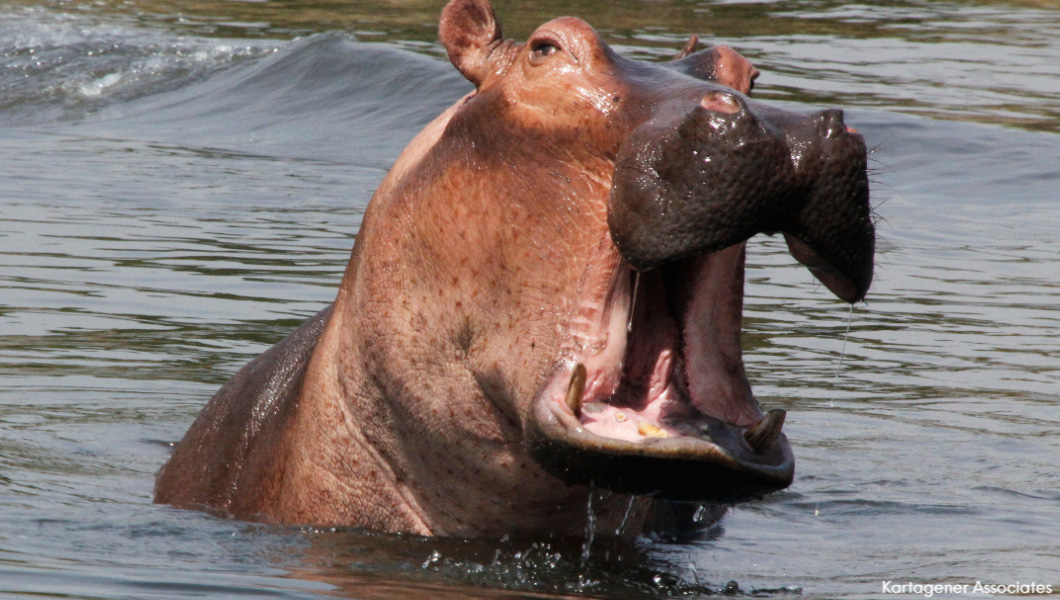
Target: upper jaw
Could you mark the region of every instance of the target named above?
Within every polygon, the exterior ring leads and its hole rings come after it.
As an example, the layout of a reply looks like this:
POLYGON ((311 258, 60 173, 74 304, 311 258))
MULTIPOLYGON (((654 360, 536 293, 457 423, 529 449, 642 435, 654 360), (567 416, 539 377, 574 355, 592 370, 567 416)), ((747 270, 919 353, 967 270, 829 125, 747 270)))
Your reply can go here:
POLYGON ((863 300, 873 278, 875 231, 869 199, 866 145, 861 135, 844 124, 842 111, 828 110, 807 115, 795 114, 764 105, 730 91, 715 90, 707 92, 701 100, 661 105, 653 116, 630 133, 617 155, 608 204, 608 226, 615 245, 634 268, 645 271, 681 258, 715 252, 741 242, 758 233, 783 233, 795 258, 805 265, 835 294, 849 303, 863 300))

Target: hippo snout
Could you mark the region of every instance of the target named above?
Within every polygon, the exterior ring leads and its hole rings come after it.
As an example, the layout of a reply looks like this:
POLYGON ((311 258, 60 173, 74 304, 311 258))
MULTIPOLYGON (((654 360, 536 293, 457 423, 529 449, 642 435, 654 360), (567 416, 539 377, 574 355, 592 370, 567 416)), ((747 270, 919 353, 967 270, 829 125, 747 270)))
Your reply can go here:
POLYGON ((634 131, 619 151, 610 198, 608 220, 613 242, 633 268, 644 271, 681 258, 718 251, 760 233, 784 233, 793 255, 841 298, 852 303, 863 298, 872 280, 875 234, 871 216, 866 168, 867 154, 863 137, 845 124, 842 111, 828 109, 807 116, 763 105, 729 89, 706 91, 689 111, 687 101, 661 107, 653 117, 634 131))

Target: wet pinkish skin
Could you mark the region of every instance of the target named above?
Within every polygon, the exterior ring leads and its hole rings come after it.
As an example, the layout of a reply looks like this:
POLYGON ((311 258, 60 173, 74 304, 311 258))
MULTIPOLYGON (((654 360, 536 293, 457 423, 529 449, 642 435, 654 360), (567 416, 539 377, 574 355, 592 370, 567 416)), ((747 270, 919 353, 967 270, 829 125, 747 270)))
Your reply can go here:
MULTIPOLYGON (((587 23, 565 17, 544 24, 526 45, 501 39, 482 2, 454 0, 443 15, 440 34, 455 64, 478 89, 444 112, 411 142, 372 198, 336 299, 300 379, 265 405, 236 393, 208 405, 159 477, 156 501, 177 505, 205 507, 229 516, 283 523, 346 525, 422 534, 501 535, 514 532, 581 531, 589 488, 565 484, 544 472, 526 452, 521 424, 540 385, 576 336, 578 318, 599 319, 598 303, 614 283, 605 277, 621 260, 608 235, 606 211, 614 156, 626 133, 645 116, 622 108, 642 93, 612 67, 607 49, 587 23), (546 61, 534 56, 533 47, 554 37, 568 54, 546 61), (242 428, 230 430, 233 411, 252 416, 242 428), (486 152, 500 136, 508 140, 506 153, 486 152)), ((713 53, 718 81, 746 93, 756 71, 738 54, 722 47, 713 53)), ((616 495, 594 505, 601 528, 616 528, 629 504, 629 496, 616 495)), ((731 419, 752 422, 761 417, 756 408, 736 407, 731 419)), ((649 510, 650 501, 638 501, 630 532, 649 510)), ((724 337, 732 331, 698 333, 724 337)), ((278 368, 266 359, 260 369, 278 368)))

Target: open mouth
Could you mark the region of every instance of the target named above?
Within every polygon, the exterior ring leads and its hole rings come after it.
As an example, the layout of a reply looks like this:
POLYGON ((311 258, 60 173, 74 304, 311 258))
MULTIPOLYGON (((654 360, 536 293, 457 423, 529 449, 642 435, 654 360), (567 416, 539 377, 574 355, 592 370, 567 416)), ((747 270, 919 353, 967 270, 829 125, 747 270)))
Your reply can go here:
POLYGON ((531 449, 536 459, 549 471, 568 482, 588 484, 623 492, 679 500, 744 501, 791 485, 795 461, 782 429, 785 413, 779 409, 763 415, 752 393, 743 367, 741 343, 745 242, 717 252, 679 260, 639 274, 620 258, 610 271, 609 281, 589 282, 590 293, 571 325, 572 346, 536 398, 531 421, 531 449))
POLYGON ((535 398, 527 430, 531 453, 544 468, 565 481, 676 500, 740 502, 789 486, 794 474, 794 458, 782 429, 785 413, 779 409, 763 414, 751 391, 742 362, 741 335, 746 240, 757 233, 783 233, 791 254, 831 291, 847 302, 861 301, 871 284, 875 241, 866 171, 866 149, 862 136, 844 124, 840 110, 798 115, 763 106, 729 91, 708 91, 701 100, 691 111, 679 103, 662 106, 627 138, 617 156, 608 205, 609 238, 597 249, 581 282, 580 303, 570 316, 566 344, 552 373, 535 398))

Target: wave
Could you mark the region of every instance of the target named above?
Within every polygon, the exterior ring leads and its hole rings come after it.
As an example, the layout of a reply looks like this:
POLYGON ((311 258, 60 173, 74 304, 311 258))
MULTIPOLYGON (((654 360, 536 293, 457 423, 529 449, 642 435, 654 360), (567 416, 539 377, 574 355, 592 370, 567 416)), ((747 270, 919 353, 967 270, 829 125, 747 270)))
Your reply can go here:
POLYGON ((172 35, 164 31, 141 28, 124 23, 97 21, 85 15, 57 12, 38 7, 20 7, 0 14, 0 120, 11 124, 30 125, 83 119, 106 106, 178 88, 244 60, 265 56, 276 51, 277 43, 198 39, 172 35))
POLYGON ((324 33, 286 42, 195 38, 119 23, 100 23, 38 9, 27 9, 0 19, 0 123, 40 130, 59 129, 115 139, 134 139, 319 160, 350 161, 386 169, 411 137, 443 109, 472 88, 449 64, 435 58, 380 44, 363 43, 346 34, 324 33))

